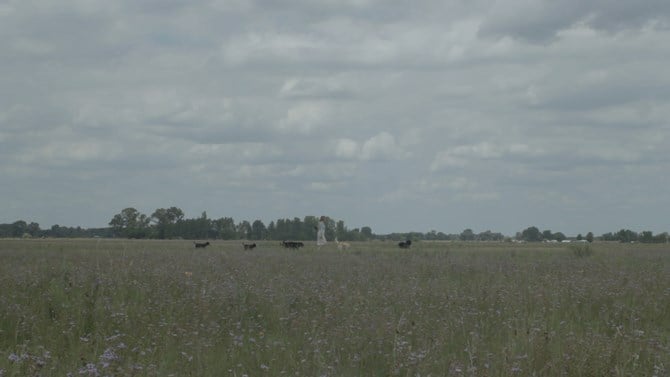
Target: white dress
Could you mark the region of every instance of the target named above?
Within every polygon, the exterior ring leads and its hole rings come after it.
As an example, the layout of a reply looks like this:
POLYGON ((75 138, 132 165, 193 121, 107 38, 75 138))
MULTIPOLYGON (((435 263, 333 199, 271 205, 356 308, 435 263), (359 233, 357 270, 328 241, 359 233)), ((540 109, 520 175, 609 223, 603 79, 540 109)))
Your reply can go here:
POLYGON ((317 238, 317 246, 321 246, 326 244, 325 231, 326 227, 325 223, 326 222, 320 221, 318 225, 317 238))

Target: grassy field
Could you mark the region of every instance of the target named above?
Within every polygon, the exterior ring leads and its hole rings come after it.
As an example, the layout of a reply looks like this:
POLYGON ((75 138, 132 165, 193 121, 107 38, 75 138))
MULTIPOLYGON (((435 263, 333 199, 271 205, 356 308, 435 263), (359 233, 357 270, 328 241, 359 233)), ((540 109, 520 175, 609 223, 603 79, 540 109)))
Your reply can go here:
POLYGON ((68 240, 43 239, 39 240, 0 240, 0 376, 551 376, 670 376, 670 245, 609 244, 573 245, 417 242, 411 250, 400 250, 391 242, 354 243, 348 252, 340 252, 331 244, 318 251, 311 241, 303 250, 285 250, 276 242, 261 243, 254 251, 244 251, 240 242, 214 241, 208 249, 195 249, 190 241, 68 240))

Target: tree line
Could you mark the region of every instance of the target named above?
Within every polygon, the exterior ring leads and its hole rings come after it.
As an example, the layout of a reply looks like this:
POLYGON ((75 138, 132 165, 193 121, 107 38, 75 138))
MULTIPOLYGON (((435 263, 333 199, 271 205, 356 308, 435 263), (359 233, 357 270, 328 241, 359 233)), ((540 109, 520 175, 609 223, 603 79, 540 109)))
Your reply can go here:
MULTIPOLYGON (((190 239, 213 239, 232 240, 236 239, 257 240, 306 240, 315 238, 318 221, 317 216, 306 216, 302 219, 295 217, 291 219, 279 219, 271 222, 266 226, 261 220, 236 222, 232 217, 224 217, 216 219, 210 219, 204 211, 200 217, 191 219, 184 218, 184 214, 182 210, 176 207, 156 209, 149 217, 133 208, 126 208, 112 218, 109 224, 113 233, 116 237, 171 239, 177 238, 190 239)), ((329 219, 327 224, 326 237, 332 239, 337 236, 340 240, 349 240, 354 241, 371 239, 373 235, 370 227, 348 229, 341 220, 337 221, 329 219)))
MULTIPOLYGON (((150 215, 144 214, 129 206, 112 217, 107 228, 94 228, 68 227, 54 225, 48 229, 41 229, 38 223, 20 220, 10 224, 0 224, 0 237, 65 237, 70 238, 89 237, 151 239, 188 239, 255 240, 308 240, 315 239, 318 220, 317 216, 309 216, 280 219, 273 221, 266 225, 260 220, 236 222, 231 216, 211 220, 204 211, 198 218, 185 218, 184 212, 177 207, 161 208, 157 209, 150 215)), ((570 238, 561 232, 542 231, 533 226, 527 228, 511 237, 489 230, 477 233, 470 229, 466 229, 459 233, 448 234, 436 231, 381 234, 374 234, 369 226, 359 228, 349 229, 342 220, 327 219, 326 238, 330 240, 337 238, 341 241, 402 240, 493 241, 511 241, 515 240, 529 242, 580 240, 591 242, 595 240, 606 241, 653 243, 667 243, 669 238, 667 231, 656 235, 649 231, 636 232, 626 228, 614 233, 610 232, 595 238, 592 232, 570 238)))

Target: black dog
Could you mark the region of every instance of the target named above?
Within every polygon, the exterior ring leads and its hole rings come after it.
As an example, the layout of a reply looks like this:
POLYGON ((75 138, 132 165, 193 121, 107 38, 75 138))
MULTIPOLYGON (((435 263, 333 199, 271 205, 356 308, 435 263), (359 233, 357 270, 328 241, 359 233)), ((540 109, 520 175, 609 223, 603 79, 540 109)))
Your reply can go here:
POLYGON ((403 249, 407 249, 411 247, 412 241, 408 239, 409 240, 403 241, 398 243, 398 246, 403 249))
POLYGON ((282 241, 282 245, 286 248, 299 249, 300 247, 304 247, 304 243, 303 242, 289 241, 282 241))
POLYGON ((249 244, 243 243, 244 249, 245 250, 251 250, 255 248, 256 248, 257 245, 255 243, 249 244))
POLYGON ((211 244, 208 242, 201 243, 197 242, 194 242, 195 248, 205 248, 211 244))

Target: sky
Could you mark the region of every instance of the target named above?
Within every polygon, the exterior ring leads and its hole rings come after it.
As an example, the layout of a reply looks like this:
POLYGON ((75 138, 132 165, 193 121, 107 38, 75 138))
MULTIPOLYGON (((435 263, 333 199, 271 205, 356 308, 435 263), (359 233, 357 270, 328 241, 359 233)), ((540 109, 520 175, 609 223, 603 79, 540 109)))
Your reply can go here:
POLYGON ((37 222, 43 230, 54 226, 105 227, 114 215, 130 206, 149 216, 158 208, 179 207, 187 218, 199 218, 204 210, 209 218, 233 217, 237 222, 326 215, 343 222, 350 229, 369 225, 374 233, 492 231, 512 235, 531 226, 569 235, 614 232, 620 229, 670 231, 670 69, 670 3, 666 0, 169 0, 0 0, 0 223, 37 222))

